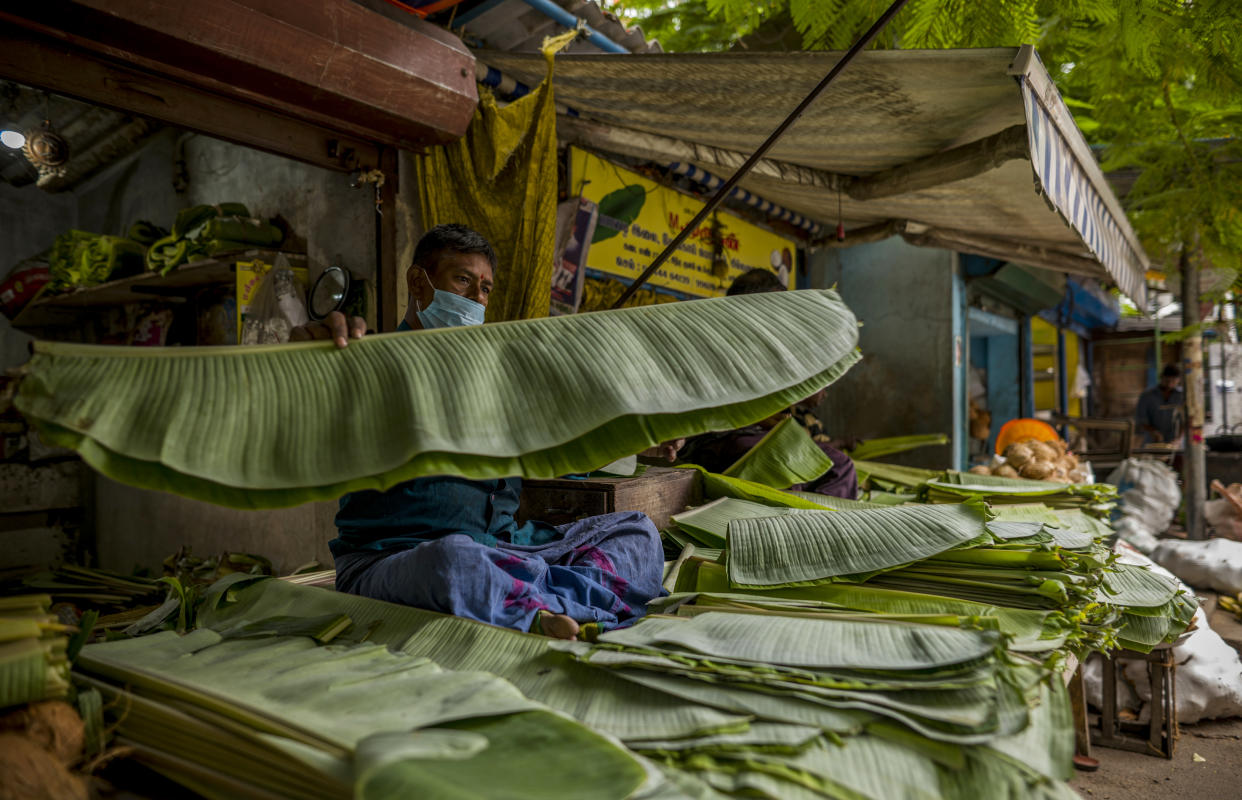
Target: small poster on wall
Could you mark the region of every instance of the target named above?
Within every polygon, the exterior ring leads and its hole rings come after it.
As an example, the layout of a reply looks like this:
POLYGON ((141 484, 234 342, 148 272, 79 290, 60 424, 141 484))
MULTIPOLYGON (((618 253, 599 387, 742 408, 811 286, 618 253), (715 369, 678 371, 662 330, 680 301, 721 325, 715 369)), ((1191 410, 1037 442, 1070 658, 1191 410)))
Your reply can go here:
POLYGON ((578 311, 582 298, 587 255, 598 221, 598 206, 592 201, 582 197, 562 204, 558 214, 558 244, 564 240, 564 247, 557 247, 560 254, 553 266, 551 298, 551 314, 556 315, 574 314, 578 311))

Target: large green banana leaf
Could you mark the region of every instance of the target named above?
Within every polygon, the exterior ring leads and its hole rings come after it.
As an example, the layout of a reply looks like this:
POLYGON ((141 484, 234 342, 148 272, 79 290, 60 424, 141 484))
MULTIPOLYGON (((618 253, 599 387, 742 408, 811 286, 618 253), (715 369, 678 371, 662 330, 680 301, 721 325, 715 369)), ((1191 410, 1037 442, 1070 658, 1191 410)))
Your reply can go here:
POLYGON ((768 517, 794 513, 806 513, 799 509, 774 507, 750 501, 731 498, 720 498, 702 506, 697 507, 671 517, 672 522, 683 532, 705 546, 711 548, 725 548, 728 527, 731 522, 738 519, 768 517))
POLYGON ((1022 766, 1050 779, 1062 781, 1069 780, 1073 774, 1074 741, 1072 712, 1065 684, 1057 676, 1041 685, 1038 703, 1030 710, 1028 727, 1019 733, 991 741, 987 746, 1008 758, 1012 763, 1022 766))
MULTIPOLYGON (((745 767, 774 776, 796 779, 809 788, 834 796, 835 786, 839 786, 862 797, 898 800, 937 800, 940 796, 937 791, 938 777, 935 763, 913 751, 875 736, 852 736, 839 746, 822 743, 796 756, 759 754, 747 760, 745 767)), ((723 754, 717 757, 718 767, 728 768, 731 755, 723 754)))
POLYGON ((738 686, 700 680, 687 680, 679 676, 646 669, 623 669, 614 672, 625 680, 681 698, 733 713, 748 715, 759 719, 811 726, 832 734, 847 735, 860 732, 873 717, 869 712, 840 710, 772 693, 751 690, 738 686))
POLYGON ((978 511, 965 505, 901 506, 870 510, 831 512, 810 512, 757 519, 739 519, 729 525, 728 569, 731 584, 741 587, 797 586, 894 567, 934 555, 974 539, 984 532, 984 520, 978 511))
POLYGON ((566 653, 555 651, 553 639, 382 601, 274 580, 240 577, 218 581, 199 615, 200 625, 223 630, 241 621, 275 617, 313 617, 335 612, 347 614, 354 622, 353 631, 366 632, 368 642, 383 644, 409 655, 427 658, 449 670, 484 670, 506 679, 528 697, 617 738, 677 738, 743 728, 747 718, 622 683, 618 677, 577 663, 566 653))
POLYGON ((1008 648, 1020 652, 1041 652, 1056 649, 1065 639, 1064 621, 1055 611, 1015 608, 968 601, 939 595, 917 593, 876 587, 869 584, 827 583, 804 587, 746 590, 730 588, 724 568, 714 564, 701 564, 698 569, 694 588, 702 592, 724 593, 737 592, 744 596, 753 596, 755 600, 770 598, 784 598, 794 601, 830 603, 839 607, 886 614, 951 614, 964 617, 995 618, 1000 630, 1013 637, 1008 648))
POLYGON ((650 618, 635 627, 608 632, 600 636, 602 642, 636 647, 658 643, 674 645, 707 655, 770 664, 815 668, 926 669, 974 661, 987 656, 996 648, 997 639, 994 633, 892 623, 872 624, 817 619, 773 618, 723 613, 702 615, 686 620, 670 618, 650 618))
POLYGON ((1120 606, 1138 606, 1147 607, 1162 606, 1171 601, 1178 591, 1178 584, 1143 566, 1119 563, 1114 565, 1115 571, 1104 573, 1104 586, 1098 595, 1101 601, 1120 606))
POLYGON ((750 295, 553 318, 368 337, 338 351, 328 341, 276 346, 151 349, 38 342, 14 402, 50 441, 76 449, 94 468, 120 481, 238 507, 277 507, 330 498, 358 489, 383 489, 415 477, 435 474, 482 478, 513 476, 547 477, 592 470, 659 442, 705 431, 735 428, 766 417, 832 382, 856 361, 857 321, 834 292, 818 290, 750 295))
POLYGON ((861 483, 873 482, 877 480, 884 483, 909 489, 917 489, 931 480, 944 477, 947 472, 891 464, 854 458, 853 460, 861 483))
POLYGON ((746 731, 708 736, 692 739, 662 740, 635 740, 627 743, 631 749, 645 753, 658 753, 670 751, 685 751, 744 752, 753 750, 795 752, 802 750, 822 734, 822 730, 817 726, 763 722, 757 722, 750 725, 746 731))
POLYGON ((892 504, 870 502, 843 498, 811 492, 792 490, 786 490, 786 493, 799 499, 808 501, 827 508, 837 510, 858 510, 882 508, 892 504))
POLYGON ((795 484, 806 483, 822 476, 833 467, 833 462, 814 441, 808 431, 792 417, 786 417, 774 426, 760 442, 724 471, 723 475, 763 484, 778 489, 786 489, 795 484))

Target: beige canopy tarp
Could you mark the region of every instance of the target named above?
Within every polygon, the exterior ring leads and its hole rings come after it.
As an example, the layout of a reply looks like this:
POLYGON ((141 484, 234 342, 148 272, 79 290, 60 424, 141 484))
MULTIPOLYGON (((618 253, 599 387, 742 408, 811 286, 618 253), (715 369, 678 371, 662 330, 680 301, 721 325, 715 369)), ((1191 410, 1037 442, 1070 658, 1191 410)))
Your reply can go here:
MULTIPOLYGON (((870 51, 858 55, 740 185, 754 193, 835 229, 839 200, 849 236, 844 246, 899 233, 913 243, 979 254, 1056 271, 1097 277, 1115 284, 1139 304, 1143 299, 1147 259, 1091 152, 1033 49, 1027 47, 966 50, 870 51)), ((564 55, 557 58, 554 90, 563 110, 557 125, 562 141, 663 164, 689 163, 722 177, 730 175, 829 70, 841 54, 815 53, 564 55)), ((533 86, 545 72, 541 56, 479 51, 480 62, 533 86)))

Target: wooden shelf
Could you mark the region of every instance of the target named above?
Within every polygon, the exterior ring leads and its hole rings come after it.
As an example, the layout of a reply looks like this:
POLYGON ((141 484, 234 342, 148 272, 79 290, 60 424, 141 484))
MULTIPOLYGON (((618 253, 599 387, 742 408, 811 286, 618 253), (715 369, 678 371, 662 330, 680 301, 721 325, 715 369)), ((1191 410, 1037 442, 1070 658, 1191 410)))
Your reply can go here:
MULTIPOLYGON (((235 279, 235 262, 245 260, 261 260, 272 264, 280 251, 261 249, 249 249, 218 254, 212 258, 186 263, 165 274, 145 273, 62 294, 38 297, 27 305, 11 322, 14 327, 35 327, 69 323, 79 315, 101 307, 108 307, 172 297, 187 297, 199 289, 215 285, 230 285, 235 279)), ((306 266, 306 254, 285 252, 291 266, 306 266)))

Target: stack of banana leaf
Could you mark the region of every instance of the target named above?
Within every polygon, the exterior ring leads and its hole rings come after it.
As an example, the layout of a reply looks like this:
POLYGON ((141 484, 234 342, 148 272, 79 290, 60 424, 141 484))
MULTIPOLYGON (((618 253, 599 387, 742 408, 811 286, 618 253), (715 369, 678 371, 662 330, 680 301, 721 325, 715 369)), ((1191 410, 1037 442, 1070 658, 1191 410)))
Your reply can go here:
POLYGON ((754 718, 744 730, 676 739, 655 736, 626 742, 633 750, 695 777, 726 794, 790 797, 1072 797, 1061 781, 1068 777, 1072 748, 1063 686, 1036 664, 1008 656, 997 633, 868 617, 814 619, 732 613, 706 613, 687 619, 653 617, 629 629, 604 634, 596 644, 561 644, 581 661, 609 671, 634 684, 754 718))
POLYGON ((69 690, 69 640, 66 634, 71 629, 59 623, 50 610, 51 598, 46 595, 20 595, 0 598, 0 708, 39 700, 64 697, 69 690))
POLYGON ((895 494, 909 501, 944 503, 959 503, 981 498, 991 504, 1020 503, 1039 503, 1056 508, 1080 508, 1105 519, 1115 504, 1117 488, 1109 484, 1063 484, 948 471, 929 470, 870 461, 855 461, 862 485, 867 487, 873 500, 876 494, 895 494))
POLYGON ((25 591, 48 593, 54 603, 69 603, 80 608, 91 608, 104 612, 125 610, 134 606, 158 601, 164 592, 164 587, 155 580, 141 577, 127 577, 114 572, 68 564, 64 564, 51 570, 29 574, 7 584, 3 588, 5 592, 25 591))
POLYGON ((331 613, 316 617, 282 617, 195 631, 184 636, 169 632, 84 647, 75 669, 78 680, 124 708, 118 720, 117 739, 151 766, 209 798, 385 798, 398 797, 627 798, 649 781, 647 768, 616 743, 526 697, 507 681, 486 672, 445 670, 427 658, 393 652, 381 644, 324 645, 350 625, 349 617, 331 613))
POLYGON ((942 480, 932 480, 927 483, 927 498, 929 502, 946 503, 958 503, 975 498, 986 500, 989 504, 1026 503, 1037 502, 1055 508, 1080 508, 1105 519, 1114 506, 1118 489, 1110 484, 1065 484, 955 472, 951 472, 942 480))
POLYGON ((261 577, 233 575, 213 586, 199 615, 201 629, 181 638, 170 632, 84 648, 75 671, 109 699, 125 693, 129 712, 116 720, 120 743, 134 747, 141 759, 210 797, 357 796, 657 797, 890 798, 1065 797, 1074 737, 1062 684, 1042 664, 1007 652, 1001 632, 889 616, 857 614, 823 618, 731 613, 650 617, 631 629, 605 633, 597 643, 564 642, 336 592, 261 577), (630 752, 608 745, 619 739, 630 752))
POLYGON ((1015 651, 1044 652, 1067 648, 1080 651, 1121 645, 1144 652, 1185 632, 1196 604, 1173 582, 1142 567, 1116 563, 1104 540, 1112 533, 1108 525, 1079 509, 1055 509, 1039 504, 1003 504, 992 507, 980 502, 848 508, 837 500, 839 510, 778 507, 747 500, 724 498, 674 517, 668 538, 692 546, 667 581, 683 614, 698 613, 694 608, 730 606, 780 613, 829 614, 844 610, 896 614, 949 614, 999 629, 1010 637, 1009 647, 1015 651))

